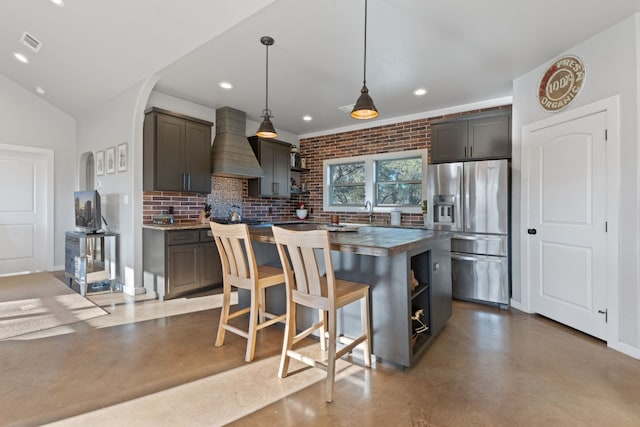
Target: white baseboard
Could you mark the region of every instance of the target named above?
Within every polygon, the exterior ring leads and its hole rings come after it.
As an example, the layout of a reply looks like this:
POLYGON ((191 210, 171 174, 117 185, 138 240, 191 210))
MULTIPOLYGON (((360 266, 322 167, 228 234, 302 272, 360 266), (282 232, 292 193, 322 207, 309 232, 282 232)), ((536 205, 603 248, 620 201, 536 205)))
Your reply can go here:
POLYGON ((146 293, 146 289, 143 287, 139 287, 124 285, 123 288, 123 293, 127 295, 134 296, 146 293))
POLYGON ((528 307, 521 303, 513 300, 511 300, 510 305, 514 308, 529 314, 531 314, 533 313, 528 307))
POLYGON ((640 348, 635 347, 625 343, 618 341, 614 342, 607 342, 607 346, 612 349, 620 352, 636 359, 640 359, 640 348))

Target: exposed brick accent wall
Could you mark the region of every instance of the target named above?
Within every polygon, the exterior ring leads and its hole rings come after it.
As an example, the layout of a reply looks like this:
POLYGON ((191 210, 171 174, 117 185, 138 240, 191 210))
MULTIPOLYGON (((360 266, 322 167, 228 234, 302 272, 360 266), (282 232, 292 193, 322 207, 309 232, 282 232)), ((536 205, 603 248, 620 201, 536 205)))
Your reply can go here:
MULTIPOLYGON (((326 159, 412 150, 430 148, 431 133, 429 120, 423 119, 336 134, 331 134, 300 140, 300 153, 307 158, 307 166, 311 171, 304 174, 310 192, 308 208, 313 209, 312 219, 316 221, 329 222, 332 212, 325 213, 322 208, 323 204, 323 177, 322 162, 326 159)), ((362 213, 348 212, 339 213, 341 222, 368 222, 368 214, 363 211, 362 213)), ((423 224, 423 219, 421 214, 402 214, 402 225, 423 224)), ((373 222, 382 223, 387 221, 390 215, 386 213, 373 213, 373 222)))
POLYGON ((148 191, 143 193, 143 224, 151 224, 153 216, 161 214, 163 210, 168 210, 172 207, 175 223, 192 222, 196 222, 200 213, 207 199, 207 194, 201 194, 173 192, 148 191))

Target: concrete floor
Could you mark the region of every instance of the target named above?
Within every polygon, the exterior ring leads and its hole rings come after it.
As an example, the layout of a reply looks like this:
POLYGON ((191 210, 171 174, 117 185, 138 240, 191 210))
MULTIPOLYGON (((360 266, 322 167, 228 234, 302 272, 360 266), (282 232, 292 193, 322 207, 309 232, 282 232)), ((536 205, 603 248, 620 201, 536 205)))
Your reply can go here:
POLYGON ((123 426, 277 425, 350 426, 636 426, 640 425, 640 361, 609 349, 601 342, 541 317, 469 303, 454 301, 453 318, 414 368, 401 371, 380 362, 366 370, 358 356, 340 361, 333 404, 324 403, 324 374, 316 369, 303 369, 285 379, 276 378, 283 330, 271 327, 260 332, 254 363, 243 362, 246 340, 229 333, 224 347, 213 347, 219 314, 220 295, 204 295, 169 301, 137 300, 117 294, 106 293, 89 296, 112 314, 89 321, 0 342, 0 425, 123 426))

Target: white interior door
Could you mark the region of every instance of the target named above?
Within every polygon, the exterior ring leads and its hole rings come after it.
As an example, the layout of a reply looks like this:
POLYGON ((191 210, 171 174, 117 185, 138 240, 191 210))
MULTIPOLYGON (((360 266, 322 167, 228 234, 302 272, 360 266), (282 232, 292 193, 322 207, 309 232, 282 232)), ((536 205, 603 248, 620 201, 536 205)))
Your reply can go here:
POLYGON ((606 339, 607 276, 606 231, 606 112, 601 112, 533 131, 529 135, 529 201, 528 246, 532 309, 536 312, 601 339, 606 339))
POLYGON ((40 151, 0 145, 0 275, 26 272, 45 271, 50 263, 49 231, 47 227, 49 215, 48 210, 48 156, 40 151))

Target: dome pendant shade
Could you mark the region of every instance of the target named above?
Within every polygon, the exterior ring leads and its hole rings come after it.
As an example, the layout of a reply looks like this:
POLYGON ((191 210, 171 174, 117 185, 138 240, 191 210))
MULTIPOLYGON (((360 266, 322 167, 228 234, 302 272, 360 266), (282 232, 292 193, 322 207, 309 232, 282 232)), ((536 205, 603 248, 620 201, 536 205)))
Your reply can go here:
POLYGON ((277 133, 270 119, 272 117, 271 112, 268 107, 268 47, 274 44, 274 39, 269 36, 262 36, 260 42, 266 47, 266 79, 265 104, 265 108, 262 115, 263 120, 260 125, 256 133, 257 136, 263 138, 273 138, 277 137, 277 133))
POLYGON ((361 94, 356 103, 351 113, 351 117, 362 120, 371 119, 377 117, 379 114, 374 104, 372 98, 369 96, 367 87, 365 83, 361 90, 361 94))
POLYGON ((256 135, 262 138, 273 138, 277 137, 277 133, 270 119, 269 113, 266 110, 263 117, 263 120, 260 124, 258 129, 256 135))

